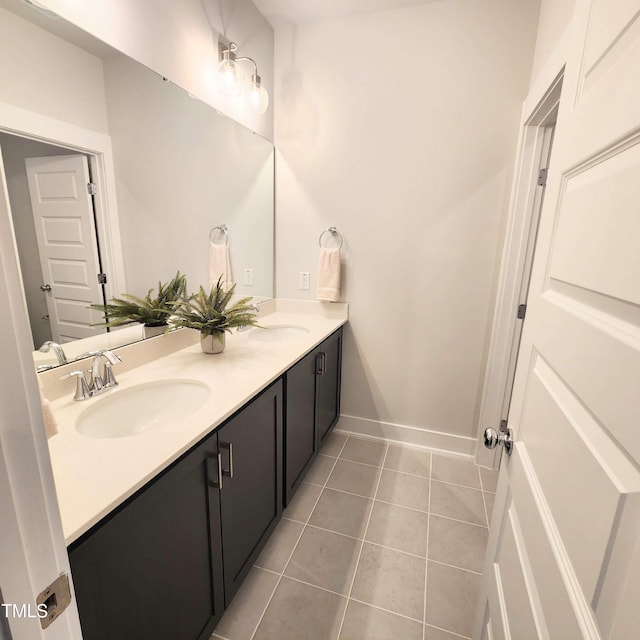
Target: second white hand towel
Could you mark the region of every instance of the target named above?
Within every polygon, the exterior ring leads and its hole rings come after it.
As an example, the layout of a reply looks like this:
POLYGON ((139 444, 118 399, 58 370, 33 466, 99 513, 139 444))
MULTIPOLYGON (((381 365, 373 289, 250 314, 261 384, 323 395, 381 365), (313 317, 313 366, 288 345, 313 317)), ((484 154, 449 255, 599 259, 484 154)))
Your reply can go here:
POLYGON ((228 289, 232 286, 232 277, 229 250, 227 244, 220 244, 210 243, 210 252, 209 273, 211 287, 217 283, 219 278, 222 278, 222 283, 223 288, 228 289))
POLYGON ((339 248, 331 248, 321 247, 319 256, 317 282, 317 299, 322 301, 337 302, 340 297, 340 253, 339 248))

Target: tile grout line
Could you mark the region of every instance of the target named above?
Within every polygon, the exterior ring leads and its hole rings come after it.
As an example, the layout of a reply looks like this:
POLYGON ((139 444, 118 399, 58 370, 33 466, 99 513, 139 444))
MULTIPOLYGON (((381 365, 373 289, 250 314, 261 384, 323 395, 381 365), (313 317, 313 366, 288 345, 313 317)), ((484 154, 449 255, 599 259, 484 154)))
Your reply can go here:
POLYGON ((369 603, 350 596, 349 601, 353 601, 368 607, 391 614, 416 623, 423 624, 419 619, 413 618, 404 614, 369 603))
MULTIPOLYGON (((431 628, 439 630, 456 637, 456 638, 460 638, 460 640, 472 640, 471 638, 467 636, 463 636, 459 634, 437 626, 433 625, 429 624, 431 625, 425 625, 426 628, 426 626, 430 626, 431 628)), ((426 629, 425 632, 426 634, 426 629)))
MULTIPOLYGON (((329 533, 360 542, 365 542, 373 546, 383 549, 396 552, 403 555, 422 560, 428 559, 426 555, 420 555, 397 548, 375 542, 362 537, 354 536, 313 524, 309 523, 302 529, 310 528, 315 529, 329 533)), ((431 562, 452 568, 480 575, 481 573, 468 568, 432 559, 430 559, 431 562)), ((253 565, 262 570, 278 575, 284 575, 276 571, 269 569, 258 564, 253 565)), ((482 525, 476 525, 461 521, 454 521, 459 522, 480 528, 487 529, 487 527, 482 525)), ((322 589, 324 587, 311 583, 307 583, 322 589)), ((429 531, 429 523, 427 526, 427 535, 429 531)), ((302 523, 295 521, 291 521, 301 525, 302 523)), ((290 576, 285 576, 292 579, 297 579, 290 576)), ((299 582, 305 582, 302 580, 298 579, 299 582)), ((415 618, 409 618, 415 620, 415 618)))
POLYGON ((425 554, 425 570, 424 585, 423 608, 422 640, 426 640, 426 623, 427 601, 427 584, 428 572, 429 550, 430 522, 431 524, 431 484, 433 461, 433 453, 430 454, 429 477, 428 497, 427 506, 427 532, 425 554))
POLYGON ((430 559, 430 562, 443 566, 461 571, 464 571, 472 574, 481 576, 483 572, 478 572, 467 568, 461 567, 447 563, 432 559, 430 559))
MULTIPOLYGON (((462 484, 436 478, 403 472, 381 466, 373 465, 356 461, 344 459, 345 458, 335 458, 341 461, 377 469, 410 477, 423 480, 431 480, 442 484, 478 491, 485 493, 495 493, 476 486, 471 486, 467 484, 462 484)), ((315 486, 324 486, 324 485, 306 480, 302 482, 306 484, 311 484, 315 486)), ((333 456, 322 455, 326 458, 333 458, 333 456)))
MULTIPOLYGON (((410 621, 422 624, 420 620, 382 607, 365 602, 356 598, 352 597, 348 599, 368 607, 394 615, 410 621)), ((301 579, 290 576, 284 576, 288 579, 295 582, 338 596, 342 598, 347 598, 344 593, 337 592, 327 588, 319 586, 301 579)), ((226 637, 224 640, 228 640, 226 637)))
MULTIPOLYGON (((281 583, 287 568, 307 527, 307 525, 319 501, 322 494, 321 490, 312 508, 309 513, 293 548, 285 564, 278 580, 250 637, 250 640, 253 640, 262 621, 280 584, 281 583)), ((323 486, 323 490, 337 463, 337 456, 323 486)), ((341 454, 349 438, 347 438, 340 451, 341 454)))
MULTIPOLYGON (((338 631, 337 640, 339 640, 344 624, 349 603, 358 571, 365 540, 370 522, 373 512, 373 503, 369 512, 360 547, 347 597, 347 599, 338 631)), ((386 444, 384 454, 373 497, 373 501, 375 504, 375 498, 378 492, 382 476, 382 470, 384 467, 389 450, 389 445, 386 444)))
MULTIPOLYGON (((341 489, 325 485, 320 485, 312 483, 304 482, 302 484, 308 484, 312 486, 325 488, 329 490, 342 493, 369 500, 374 500, 386 504, 399 507, 420 513, 431 513, 429 506, 424 510, 398 503, 390 502, 379 498, 356 493, 341 489)), ((446 515, 433 512, 433 515, 451 520, 467 523, 476 526, 481 526, 487 528, 486 524, 475 523, 468 520, 463 520, 446 515)), ((443 482, 439 480, 434 480, 434 482, 479 491, 481 490, 463 485, 456 485, 452 483, 443 482)), ((412 476, 423 480, 429 484, 431 490, 431 480, 422 476, 412 476)), ((283 516, 284 519, 290 520, 303 523, 301 521, 283 516)), ((375 467, 383 472, 388 469, 379 467, 375 467)), ((492 493, 482 491, 482 493, 492 493)))

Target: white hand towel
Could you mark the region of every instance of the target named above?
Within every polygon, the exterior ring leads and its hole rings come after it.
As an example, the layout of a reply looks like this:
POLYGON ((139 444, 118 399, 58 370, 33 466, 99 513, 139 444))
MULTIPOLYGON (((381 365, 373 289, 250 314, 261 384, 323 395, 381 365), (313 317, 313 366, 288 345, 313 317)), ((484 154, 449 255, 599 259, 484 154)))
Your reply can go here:
POLYGON ((53 412, 50 401, 44 396, 40 376, 37 377, 44 424, 47 439, 58 433, 58 428, 57 421, 53 412))
POLYGON ((233 285, 229 252, 227 244, 218 244, 210 243, 210 251, 209 274, 211 287, 215 285, 222 276, 222 285, 225 290, 230 288, 233 285))
POLYGON ((317 296, 318 300, 332 302, 337 302, 340 297, 340 253, 339 248, 331 248, 321 247, 319 257, 317 283, 317 296))

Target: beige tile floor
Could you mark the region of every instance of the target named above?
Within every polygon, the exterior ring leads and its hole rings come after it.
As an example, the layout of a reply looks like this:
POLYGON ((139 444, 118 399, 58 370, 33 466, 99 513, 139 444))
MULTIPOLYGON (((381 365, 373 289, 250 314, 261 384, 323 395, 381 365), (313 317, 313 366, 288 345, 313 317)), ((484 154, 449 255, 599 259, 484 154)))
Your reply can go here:
POLYGON ((469 638, 480 580, 497 474, 464 460, 409 448, 333 434, 316 460, 252 570, 213 634, 215 640, 451 640, 469 638))

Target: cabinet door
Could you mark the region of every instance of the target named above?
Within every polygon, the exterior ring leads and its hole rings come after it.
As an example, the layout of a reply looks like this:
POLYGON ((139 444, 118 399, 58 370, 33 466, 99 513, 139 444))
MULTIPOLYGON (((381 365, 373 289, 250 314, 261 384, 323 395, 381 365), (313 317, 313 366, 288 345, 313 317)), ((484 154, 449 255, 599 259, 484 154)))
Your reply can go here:
POLYGON ((316 429, 318 441, 318 450, 338 420, 340 411, 340 393, 341 375, 342 341, 343 330, 340 328, 320 345, 319 349, 321 357, 321 372, 317 377, 317 383, 316 402, 317 406, 316 429))
POLYGON ((225 603, 228 605, 279 519, 282 509, 282 384, 279 380, 263 392, 235 415, 218 432, 218 446, 222 455, 223 481, 220 493, 225 593, 225 603))
POLYGON ((84 640, 195 640, 207 638, 223 612, 220 524, 218 489, 213 487, 217 479, 216 438, 214 434, 137 495, 96 530, 70 548, 70 560, 84 640))
POLYGON ((285 397, 286 406, 284 431, 285 435, 285 506, 290 502, 308 467, 312 463, 317 451, 317 440, 315 426, 316 412, 315 408, 316 382, 316 373, 320 364, 318 351, 313 351, 288 370, 285 377, 286 390, 285 397))

